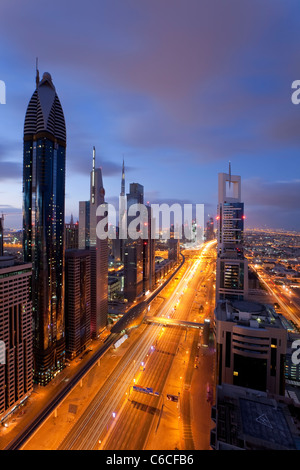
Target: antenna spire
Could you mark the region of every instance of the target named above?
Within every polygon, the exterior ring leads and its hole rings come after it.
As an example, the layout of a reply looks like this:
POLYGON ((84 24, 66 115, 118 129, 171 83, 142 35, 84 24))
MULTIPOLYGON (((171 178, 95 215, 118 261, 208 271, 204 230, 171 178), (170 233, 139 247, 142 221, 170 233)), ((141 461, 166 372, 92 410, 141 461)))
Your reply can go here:
POLYGON ((36 87, 37 89, 40 80, 39 76, 38 61, 38 56, 36 59, 36 87))
POLYGON ((96 151, 95 150, 95 146, 93 146, 93 172, 95 169, 95 157, 96 151))
POLYGON ((95 152, 95 146, 93 146, 93 156, 92 173, 92 204, 96 203, 95 202, 95 152))
POLYGON ((124 156, 123 154, 123 159, 122 172, 121 189, 121 196, 125 196, 125 169, 124 160, 124 156))
POLYGON ((231 185, 231 163, 229 160, 229 188, 231 185))

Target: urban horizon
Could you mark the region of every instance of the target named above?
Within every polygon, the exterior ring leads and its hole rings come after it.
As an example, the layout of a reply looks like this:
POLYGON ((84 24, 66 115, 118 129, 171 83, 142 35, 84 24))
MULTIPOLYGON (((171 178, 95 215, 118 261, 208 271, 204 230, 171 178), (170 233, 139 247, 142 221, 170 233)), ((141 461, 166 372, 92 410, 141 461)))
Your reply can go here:
POLYGON ((96 450, 104 465, 190 465, 200 467, 203 450, 300 450, 300 231, 299 126, 300 82, 297 67, 300 7, 294 0, 282 3, 271 0, 215 0, 143 0, 89 0, 84 6, 78 1, 48 2, 3 0, 0 9, 0 40, 5 47, 0 51, 0 246, 0 450, 96 450))

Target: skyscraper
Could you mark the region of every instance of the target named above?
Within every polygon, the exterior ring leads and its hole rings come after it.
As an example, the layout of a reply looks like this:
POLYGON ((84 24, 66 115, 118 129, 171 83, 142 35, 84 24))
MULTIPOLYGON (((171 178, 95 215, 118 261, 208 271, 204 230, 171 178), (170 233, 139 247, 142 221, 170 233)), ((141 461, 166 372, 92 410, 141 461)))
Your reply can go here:
POLYGON ((248 291, 248 266, 247 261, 244 255, 243 245, 244 223, 244 205, 241 201, 241 176, 231 175, 231 169, 229 168, 229 174, 219 173, 219 180, 218 213, 217 219, 218 223, 218 251, 217 264, 216 287, 216 300, 222 299, 239 300, 243 300, 248 291))
POLYGON ((93 149, 93 165, 91 173, 90 196, 90 205, 89 203, 90 212, 89 235, 90 235, 89 246, 91 254, 91 332, 93 337, 97 337, 101 331, 106 327, 108 314, 108 240, 99 238, 96 233, 97 225, 103 218, 97 215, 97 208, 101 205, 105 205, 105 191, 103 185, 101 168, 96 168, 95 161, 95 146, 93 149))
POLYGON ((148 236, 146 240, 145 238, 142 240, 143 244, 143 292, 144 294, 149 291, 153 290, 155 283, 155 239, 151 237, 151 232, 153 227, 153 233, 155 231, 155 227, 151 226, 155 224, 155 220, 152 216, 152 210, 151 206, 146 206, 148 214, 147 229, 148 227, 148 236))
POLYGON ((71 219, 69 224, 65 223, 65 248, 66 250, 71 249, 78 249, 78 230, 79 226, 78 222, 74 224, 73 215, 71 215, 71 219))
MULTIPOLYGON (((125 199, 126 201, 125 188, 125 171, 124 158, 123 161, 122 170, 121 189, 120 196, 119 219, 119 228, 126 225, 126 206, 125 199)), ((119 254, 119 256, 120 260, 124 263, 125 244, 125 240, 121 237, 120 236, 120 230, 118 230, 116 240, 113 240, 113 242, 115 250, 114 250, 117 255, 119 254)))
MULTIPOLYGON (((141 238, 133 239, 128 236, 124 244, 124 297, 131 302, 141 295, 142 295, 144 286, 143 277, 144 260, 143 257, 143 241, 141 238)), ((130 191, 127 195, 127 206, 128 210, 133 204, 143 204, 144 200, 144 190, 143 186, 137 183, 130 183, 130 191)), ((135 216, 127 216, 127 227, 135 218, 135 216)), ((138 226, 136 230, 139 230, 138 226)))
POLYGON ((123 157, 122 173, 121 187, 121 191, 120 195, 123 196, 125 196, 125 170, 124 159, 123 157))
POLYGON ((176 263, 179 261, 180 249, 180 243, 178 238, 174 238, 174 228, 173 224, 170 228, 170 238, 168 241, 168 259, 171 260, 175 261, 176 263))
POLYGON ((50 74, 45 72, 41 81, 37 70, 36 88, 30 100, 25 117, 24 132, 23 191, 23 240, 24 262, 32 262, 33 273, 32 280, 32 299, 34 330, 34 370, 35 380, 39 383, 45 385, 52 379, 55 373, 63 368, 65 357, 64 284, 64 250, 65 182, 66 139, 66 129, 63 111, 50 74))
POLYGON ((85 249, 89 248, 90 244, 90 201, 80 201, 79 204, 79 230, 78 239, 79 249, 85 249))
POLYGON ((73 358, 84 350, 87 346, 91 337, 90 329, 91 325, 90 312, 91 314, 91 298, 90 279, 91 275, 90 260, 90 250, 83 250, 71 249, 66 251, 66 316, 66 352, 68 357, 73 358))
POLYGON ((206 229, 206 241, 210 241, 214 239, 215 235, 214 234, 214 221, 212 217, 211 216, 208 222, 207 220, 206 229))

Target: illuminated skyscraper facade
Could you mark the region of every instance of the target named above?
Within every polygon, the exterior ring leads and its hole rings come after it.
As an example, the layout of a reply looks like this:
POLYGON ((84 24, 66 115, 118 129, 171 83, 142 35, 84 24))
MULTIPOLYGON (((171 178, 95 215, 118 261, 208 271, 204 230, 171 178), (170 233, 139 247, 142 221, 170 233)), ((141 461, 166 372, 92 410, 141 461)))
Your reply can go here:
POLYGON ((38 383, 45 385, 54 377, 55 373, 63 368, 65 359, 64 283, 64 250, 65 186, 66 137, 66 129, 63 111, 50 74, 45 72, 41 81, 37 72, 36 88, 29 103, 26 114, 24 128, 23 197, 23 239, 24 261, 32 263, 33 270, 32 283, 32 300, 34 331, 34 377, 38 383))

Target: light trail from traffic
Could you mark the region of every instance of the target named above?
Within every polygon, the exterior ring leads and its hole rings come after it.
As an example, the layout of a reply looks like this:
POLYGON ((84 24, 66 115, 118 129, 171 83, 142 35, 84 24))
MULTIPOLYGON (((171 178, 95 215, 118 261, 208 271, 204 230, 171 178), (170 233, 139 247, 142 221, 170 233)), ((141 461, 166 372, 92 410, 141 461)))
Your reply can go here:
MULTIPOLYGON (((149 325, 143 328, 139 337, 126 353, 111 373, 104 384, 91 401, 86 409, 74 424, 71 430, 62 436, 60 443, 56 448, 60 450, 65 449, 87 450, 99 448, 100 443, 107 442, 113 429, 118 429, 122 420, 120 416, 121 411, 126 409, 129 390, 133 399, 132 385, 138 383, 143 376, 143 385, 154 383, 157 390, 161 395, 172 361, 182 334, 182 330, 170 327, 166 329, 159 325, 149 325), (161 350, 169 351, 169 354, 155 354, 150 347, 159 344, 161 350), (141 362, 146 362, 146 373, 139 371, 141 362)), ((187 295, 188 288, 201 264, 204 260, 203 257, 214 243, 203 245, 199 258, 195 261, 188 261, 185 271, 174 289, 159 310, 159 316, 164 315, 175 318, 179 316, 183 319, 187 319, 193 304, 184 309, 184 315, 180 306, 183 295, 187 295)), ((150 431, 153 418, 160 407, 154 406, 156 398, 150 398, 146 396, 146 402, 139 400, 139 407, 150 407, 154 414, 147 418, 145 412, 143 419, 139 418, 139 425, 145 421, 144 428, 139 445, 141 445, 141 439, 145 442, 150 431)), ((131 418, 125 414, 129 427, 137 420, 135 412, 131 418)), ((122 433, 125 448, 129 445, 127 441, 129 428, 122 433)), ((196 294, 191 290, 189 294, 192 299, 196 294)), ((172 286, 168 285, 165 289, 169 292, 172 286)))
POLYGON ((296 311, 295 313, 290 305, 294 303, 289 299, 285 298, 284 292, 277 293, 276 291, 278 288, 271 279, 269 279, 266 273, 262 274, 253 264, 252 268, 256 273, 260 281, 264 284, 268 291, 274 298, 279 305, 286 314, 288 318, 291 318, 294 323, 300 328, 300 317, 296 316, 296 312, 300 313, 299 312, 299 307, 295 305, 296 311))
MULTIPOLYGON (((159 392, 161 398, 145 395, 135 391, 132 395, 132 401, 127 400, 122 407, 118 422, 111 428, 109 434, 99 448, 103 449, 132 450, 145 448, 154 420, 162 411, 164 404, 164 386, 166 382, 170 368, 179 346, 179 343, 184 333, 182 329, 173 328, 168 327, 163 330, 160 337, 157 348, 156 353, 152 355, 146 368, 147 373, 143 376, 144 372, 141 373, 143 380, 141 384, 142 387, 150 387, 159 392)), ((184 320, 190 316, 193 304, 191 300, 195 297, 194 288, 191 288, 189 294, 189 300, 183 304, 180 312, 180 308, 173 310, 171 305, 172 318, 184 320)), ((184 280, 187 288, 192 281, 198 286, 199 280, 194 276, 203 261, 202 255, 198 261, 194 264, 184 280)), ((182 385, 183 376, 178 378, 182 385)), ((207 250, 205 249, 201 254, 205 254, 207 250)))

